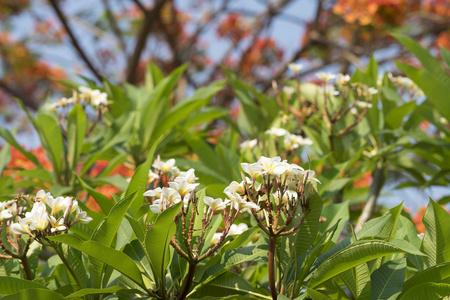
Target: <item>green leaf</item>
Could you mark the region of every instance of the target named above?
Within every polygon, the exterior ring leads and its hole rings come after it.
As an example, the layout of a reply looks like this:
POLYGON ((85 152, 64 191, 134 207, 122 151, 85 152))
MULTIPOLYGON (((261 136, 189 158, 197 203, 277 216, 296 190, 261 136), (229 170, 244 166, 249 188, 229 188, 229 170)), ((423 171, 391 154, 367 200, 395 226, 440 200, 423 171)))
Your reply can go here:
MULTIPOLYGON (((23 147, 19 145, 10 132, 5 128, 0 128, 0 136, 8 143, 15 148, 22 154, 37 166, 41 166, 41 165, 35 156, 30 152, 26 151, 23 147)), ((7 145, 5 144, 4 148, 7 145)))
POLYGON ((450 261, 442 264, 436 265, 426 269, 424 271, 415 273, 414 275, 405 282, 403 290, 405 292, 423 283, 434 282, 438 283, 446 279, 450 278, 450 261))
MULTIPOLYGON (((91 237, 91 241, 94 241, 106 246, 110 247, 119 229, 121 223, 130 205, 136 196, 136 191, 134 193, 126 197, 117 203, 111 210, 108 216, 103 219, 99 224, 96 229, 93 233, 91 237)), ((90 270, 92 281, 94 287, 101 287, 100 279, 104 270, 104 265, 97 261, 90 259, 90 270)))
POLYGON ((406 258, 396 260, 388 261, 384 264, 378 269, 371 274, 372 286, 371 300, 386 299, 396 299, 397 297, 402 291, 405 280, 406 274, 406 258))
POLYGON ((1 276, 3 277, 0 277, 0 295, 7 295, 16 293, 22 290, 29 289, 47 289, 45 286, 36 282, 30 281, 28 280, 11 277, 9 276, 5 277, 1 276))
POLYGON ((116 204, 111 210, 107 217, 104 218, 97 227, 91 238, 91 240, 102 244, 106 246, 111 246, 114 238, 119 228, 120 224, 126 213, 131 204, 136 196, 137 190, 135 192, 127 196, 116 204))
POLYGON ((53 241, 62 243, 79 250, 88 255, 112 267, 126 276, 142 287, 145 288, 140 271, 132 259, 122 252, 116 250, 93 241, 84 241, 75 235, 67 234, 57 236, 49 237, 48 238, 53 241))
POLYGON ((180 212, 180 209, 183 201, 168 208, 159 215, 153 227, 147 233, 145 241, 145 244, 155 276, 161 280, 161 282, 165 281, 165 272, 167 267, 170 262, 169 248, 170 242, 176 231, 176 225, 174 219, 180 212))
POLYGON ((114 286, 102 289, 98 289, 88 288, 79 290, 65 297, 69 299, 72 298, 79 298, 83 297, 87 295, 93 295, 108 294, 120 292, 140 292, 136 290, 124 289, 123 287, 117 286, 114 286))
POLYGON ((207 267, 211 267, 220 262, 221 259, 224 254, 231 250, 240 248, 248 243, 255 233, 256 233, 261 229, 257 226, 253 226, 242 233, 230 242, 221 247, 218 253, 211 257, 208 261, 205 266, 207 267))
POLYGON ((42 109, 38 111, 36 120, 36 124, 39 129, 38 131, 43 148, 45 149, 48 157, 53 166, 57 179, 62 180, 59 178, 62 172, 63 164, 64 149, 63 138, 58 122, 55 116, 49 112, 42 109))
POLYGON ((202 277, 199 281, 200 283, 192 290, 190 294, 194 293, 194 292, 210 282, 233 267, 244 262, 251 261, 256 261, 263 258, 267 258, 268 252, 268 246, 266 241, 260 238, 260 241, 252 246, 245 247, 241 248, 235 248, 224 253, 221 257, 220 261, 214 265, 210 267, 204 272, 202 277))
POLYGON ((364 263, 342 273, 341 277, 355 298, 359 300, 369 300, 371 295, 370 296, 371 288, 371 279, 369 269, 367 263, 364 263))
POLYGON ((50 299, 55 300, 64 299, 64 297, 60 294, 56 292, 47 289, 39 288, 30 288, 32 289, 28 289, 22 290, 14 294, 9 295, 2 298, 2 299, 7 300, 18 300, 16 299, 25 300, 48 300, 50 299))
POLYGON ((416 107, 416 106, 415 102, 408 102, 400 106, 396 107, 389 111, 385 118, 387 124, 392 128, 398 128, 403 122, 404 117, 408 116, 416 107))
POLYGON ((440 82, 435 73, 431 71, 424 69, 418 69, 414 67, 407 64, 396 62, 397 67, 402 71, 421 88, 428 98, 445 117, 450 121, 450 102, 447 100, 446 95, 450 94, 450 85, 440 82))
POLYGON ((330 298, 318 291, 314 290, 310 288, 307 288, 306 290, 306 294, 313 300, 329 300, 332 298, 330 298))
POLYGON ((256 296, 260 299, 273 299, 270 295, 263 294, 254 288, 250 283, 240 276, 231 272, 226 272, 221 275, 199 289, 195 293, 190 296, 194 298, 199 298, 203 296, 207 296, 211 295, 218 296, 240 295, 244 295, 246 294, 256 296))
POLYGON ((0 152, 0 173, 1 175, 3 171, 11 159, 11 152, 9 147, 10 147, 8 143, 4 143, 4 144, 0 152))
POLYGON ((358 265, 377 258, 397 253, 411 253, 421 255, 421 253, 410 244, 404 241, 398 240, 394 240, 390 243, 382 241, 359 241, 337 252, 327 259, 313 272, 309 285, 309 287, 313 288, 333 277, 358 265))
POLYGON ((89 281, 85 264, 83 261, 82 254, 81 252, 65 245, 63 245, 63 253, 65 258, 66 258, 75 274, 75 275, 80 282, 82 287, 86 288, 89 284, 89 281))
POLYGON ((89 195, 93 197, 96 202, 100 207, 105 214, 109 214, 114 205, 114 202, 106 196, 92 188, 82 179, 77 174, 76 176, 82 187, 89 195))
POLYGON ((446 210, 436 203, 430 198, 430 200, 422 221, 425 226, 425 234, 424 236, 421 250, 427 255, 425 261, 428 267, 443 263, 450 261, 450 215, 446 210))
POLYGON ((350 215, 349 214, 349 206, 348 201, 338 204, 331 204, 324 206, 320 215, 326 218, 325 222, 319 224, 319 231, 322 233, 331 228, 340 220, 341 220, 338 227, 335 232, 332 241, 337 242, 341 234, 343 228, 346 223, 349 219, 350 215))
POLYGON ((402 300, 414 300, 418 299, 423 300, 433 300, 442 299, 450 294, 450 284, 442 283, 432 283, 428 282, 423 284, 418 285, 410 289, 402 295, 399 299, 402 300))
MULTIPOLYGON (((310 247, 313 243, 317 235, 319 228, 319 219, 323 204, 322 205, 322 200, 318 193, 315 187, 311 189, 311 193, 309 201, 309 209, 311 210, 298 230, 294 235, 296 236, 295 243, 295 249, 298 257, 310 247)), ((294 222, 291 224, 295 224, 294 222)))
POLYGON ((450 68, 450 51, 447 49, 443 47, 440 47, 441 51, 441 53, 444 63, 448 66, 446 67, 450 68))
POLYGON ((153 162, 153 157, 158 143, 155 143, 153 147, 149 151, 147 159, 144 163, 137 168, 131 179, 127 189, 124 195, 129 195, 137 190, 137 194, 130 206, 130 210, 135 216, 144 201, 143 193, 147 190, 148 176, 150 168, 153 162))
POLYGON ((165 115, 165 109, 169 104, 171 97, 169 97, 182 74, 185 70, 188 64, 184 64, 176 69, 168 76, 163 79, 158 83, 153 91, 147 98, 139 109, 141 112, 139 123, 139 136, 140 142, 146 149, 150 145, 150 141, 157 124, 161 121, 161 117, 165 115))
POLYGON ((422 65, 426 70, 435 75, 436 78, 443 84, 449 84, 450 82, 448 74, 443 70, 439 62, 428 50, 423 47, 417 42, 411 38, 403 35, 397 34, 391 34, 399 41, 419 59, 422 65))
POLYGON ((69 177, 76 170, 78 159, 81 153, 83 148, 83 144, 86 132, 86 116, 84 112, 83 108, 80 103, 77 103, 70 112, 68 116, 67 123, 67 134, 68 162, 70 167, 69 170, 69 177))

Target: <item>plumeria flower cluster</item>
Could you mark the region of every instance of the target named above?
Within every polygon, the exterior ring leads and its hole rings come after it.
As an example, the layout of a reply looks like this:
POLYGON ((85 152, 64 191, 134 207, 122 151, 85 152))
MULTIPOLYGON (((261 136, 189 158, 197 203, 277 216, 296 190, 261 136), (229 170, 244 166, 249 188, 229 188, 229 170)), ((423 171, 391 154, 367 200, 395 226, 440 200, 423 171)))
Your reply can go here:
POLYGON ((25 272, 26 278, 31 280, 31 275, 28 262, 27 254, 33 239, 39 243, 54 246, 46 237, 48 236, 57 235, 67 232, 75 223, 87 223, 92 220, 79 206, 77 201, 70 197, 58 197, 54 198, 50 193, 40 190, 34 198, 27 195, 18 195, 15 199, 5 202, 0 203, 0 232, 6 225, 6 239, 0 239, 0 258, 14 259, 18 259, 22 262, 25 272), (24 244, 22 237, 24 234, 29 236, 24 244), (31 207, 31 211, 27 211, 31 207))
POLYGON ((33 203, 31 211, 21 215, 16 222, 10 224, 10 231, 17 235, 28 234, 38 239, 42 237, 59 234, 68 231, 70 227, 77 223, 88 223, 93 219, 88 216, 86 212, 81 210, 77 200, 76 200, 71 197, 62 197, 62 196, 54 198, 50 193, 46 193, 44 190, 40 190, 32 200, 33 203))
POLYGON ((402 94, 407 93, 409 94, 411 98, 420 97, 424 96, 424 92, 409 78, 401 76, 393 76, 392 73, 388 73, 388 76, 392 83, 400 89, 400 93, 402 94))
POLYGON ((97 109, 102 111, 106 109, 109 102, 107 93, 101 91, 97 89, 93 89, 83 86, 78 87, 78 91, 74 90, 72 97, 68 98, 64 97, 60 99, 49 105, 47 109, 55 111, 59 107, 64 107, 78 103, 88 104, 97 109))
POLYGON ((266 134, 275 138, 282 137, 280 136, 284 137, 283 141, 284 143, 284 147, 287 152, 292 151, 302 146, 312 145, 313 143, 311 139, 302 137, 302 136, 291 133, 285 129, 282 128, 272 127, 269 130, 265 131, 266 134))
POLYGON ((255 163, 241 163, 242 170, 251 178, 245 176, 242 172, 243 180, 241 183, 233 182, 225 189, 225 193, 232 199, 243 199, 245 202, 245 207, 249 209, 260 227, 267 233, 274 236, 289 234, 298 229, 309 212, 309 199, 313 182, 321 183, 314 177, 315 173, 311 170, 305 170, 301 167, 295 164, 289 164, 285 159, 283 162, 279 156, 271 158, 263 156, 255 163), (299 207, 301 208, 301 220, 296 224, 291 224, 296 214, 299 207))
MULTIPOLYGON (((177 175, 172 181, 164 182, 164 186, 154 188, 145 192, 143 196, 152 198, 151 211, 158 214, 163 212, 168 208, 178 203, 182 202, 180 211, 174 221, 181 225, 182 231, 181 236, 185 247, 181 247, 175 236, 170 243, 179 254, 191 263, 195 264, 212 254, 218 249, 225 239, 233 223, 236 219, 239 212, 247 207, 241 203, 246 201, 243 199, 229 199, 223 200, 219 198, 215 199, 208 196, 204 196, 202 206, 204 207, 203 211, 199 211, 200 204, 195 189, 199 184, 194 181, 198 179, 195 175, 195 170, 191 169, 185 172, 180 172, 177 167, 177 175), (223 213, 224 226, 225 228, 221 234, 218 242, 211 247, 204 253, 200 255, 200 249, 205 243, 205 234, 209 228, 214 216, 221 212, 223 213), (194 228, 195 220, 201 217, 201 228, 194 228), (200 238, 194 239, 194 231, 201 231, 200 238)), ((153 166, 160 173, 160 177, 170 178, 168 174, 175 166, 175 160, 169 160, 165 162, 158 159, 153 166)))
MULTIPOLYGON (((160 155, 155 160, 152 166, 154 170, 150 169, 148 178, 148 182, 152 184, 155 188, 159 186, 163 187, 167 187, 169 181, 174 181, 174 177, 175 178, 179 176, 182 177, 186 177, 184 172, 180 172, 179 168, 175 165, 176 163, 175 159, 170 159, 166 161, 161 160, 160 155)), ((194 180, 194 177, 189 180, 194 180)), ((192 172, 194 171, 189 171, 192 172)))
POLYGON ((0 203, 0 222, 8 221, 12 219, 14 215, 17 215, 18 211, 18 207, 17 200, 9 200, 11 201, 1 202, 0 203))

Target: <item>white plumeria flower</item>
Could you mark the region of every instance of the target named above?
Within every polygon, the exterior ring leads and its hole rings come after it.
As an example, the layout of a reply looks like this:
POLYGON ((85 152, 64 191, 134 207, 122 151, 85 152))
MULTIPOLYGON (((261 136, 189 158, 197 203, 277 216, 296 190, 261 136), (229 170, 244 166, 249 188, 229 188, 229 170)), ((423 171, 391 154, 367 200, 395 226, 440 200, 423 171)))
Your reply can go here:
POLYGON ((232 194, 230 193, 226 194, 229 196, 231 200, 231 204, 235 210, 240 210, 241 212, 246 210, 249 209, 254 209, 259 210, 260 208, 258 205, 252 202, 245 201, 247 200, 247 196, 242 197, 236 193, 232 194))
POLYGON ((282 163, 286 169, 286 170, 284 174, 291 180, 297 176, 303 175, 304 171, 305 170, 301 167, 295 164, 289 164, 285 159, 282 163))
POLYGON ((281 164, 281 159, 279 156, 271 158, 268 158, 264 156, 260 156, 262 157, 258 160, 257 164, 261 166, 262 172, 261 174, 274 175, 278 176, 279 175, 283 174, 286 170, 286 168, 282 162, 281 164))
POLYGON ((345 75, 341 73, 339 73, 336 80, 339 85, 344 86, 348 83, 349 83, 351 78, 350 75, 346 74, 345 75))
POLYGON ((16 202, 13 200, 7 202, 7 210, 13 215, 17 214, 18 211, 17 206, 17 202, 16 202))
POLYGON ((30 229, 26 222, 20 222, 21 220, 20 221, 19 219, 19 223, 15 223, 11 224, 10 229, 13 233, 18 235, 27 234, 30 232, 30 229))
POLYGON ((0 211, 0 222, 11 219, 13 216, 9 210, 7 209, 0 211))
POLYGON ((179 167, 174 166, 170 168, 168 172, 171 178, 179 177, 181 173, 179 169, 177 168, 179 167))
POLYGON ((298 195, 296 191, 292 190, 287 190, 282 196, 280 191, 278 191, 275 193, 273 193, 273 196, 276 200, 278 204, 280 201, 285 203, 292 199, 296 200, 298 197, 298 195))
POLYGON ((263 170, 262 169, 261 165, 260 165, 257 163, 250 164, 246 163, 241 163, 241 166, 244 172, 251 176, 251 177, 254 181, 257 177, 261 175, 263 170))
POLYGON ((285 86, 284 88, 283 86, 283 91, 289 99, 290 98, 291 98, 295 91, 295 89, 294 88, 289 86, 285 86))
POLYGON ((91 104, 96 107, 101 106, 107 106, 108 102, 107 95, 107 93, 101 93, 97 94, 91 98, 91 104))
POLYGON ((186 181, 180 181, 178 182, 170 182, 168 183, 170 187, 171 188, 177 191, 182 198, 183 198, 189 193, 195 190, 195 189, 199 184, 200 183, 192 184, 186 181))
POLYGON ((219 243, 220 240, 223 234, 224 233, 218 232, 217 232, 213 234, 213 239, 212 237, 211 243, 212 245, 215 244, 219 243))
POLYGON ((63 218, 59 218, 58 221, 55 217, 51 216, 50 217, 51 232, 53 233, 55 232, 66 231, 67 229, 67 228, 64 224, 64 220, 63 218))
POLYGON ((318 72, 314 75, 319 79, 325 83, 326 83, 331 80, 337 77, 335 76, 337 75, 327 72, 329 73, 322 72, 318 72))
POLYGON ((239 235, 241 234, 248 229, 248 225, 244 223, 241 223, 237 225, 236 224, 232 224, 230 227, 229 232, 228 230, 228 235, 239 235))
POLYGON ((379 91, 375 88, 371 87, 367 89, 368 94, 373 95, 377 94, 378 92, 379 91))
POLYGON ((301 70, 303 66, 300 64, 294 63, 290 63, 288 66, 289 69, 296 74, 300 73, 301 70))
POLYGON ((307 170, 306 169, 305 174, 307 177, 307 181, 309 182, 313 181, 318 183, 321 184, 321 182, 317 179, 312 177, 315 175, 315 172, 311 170, 307 170))
POLYGON ((160 198, 161 196, 162 189, 159 187, 156 188, 152 190, 149 190, 144 193, 143 196, 149 197, 153 197, 160 198))
POLYGON ((47 198, 47 203, 52 209, 51 214, 55 216, 61 211, 65 211, 65 210, 68 206, 72 205, 72 198, 70 197, 65 197, 59 196, 61 197, 53 198, 47 198))
POLYGON ((84 211, 83 211, 78 207, 77 206, 76 213, 73 223, 88 223, 93 220, 91 217, 87 216, 87 213, 84 211))
MULTIPOLYGON (((151 183, 156 180, 159 179, 159 175, 158 175, 151 170, 149 170, 148 182, 151 183)), ((131 181, 131 178, 130 179, 131 181)))
MULTIPOLYGON (((178 203, 182 201, 182 199, 181 195, 177 191, 172 188, 168 188, 164 187, 161 191, 159 199, 156 199, 150 207, 151 210, 156 213, 160 213, 167 208, 172 205, 178 203)), ((183 200, 187 199, 185 197, 183 200)))
POLYGON ((203 200, 206 205, 208 206, 214 211, 222 210, 226 208, 226 207, 230 201, 228 199, 224 201, 220 198, 217 198, 215 199, 211 197, 207 196, 205 196, 203 200))
POLYGON ((162 213, 163 210, 162 203, 161 199, 157 199, 159 200, 155 200, 151 206, 150 204, 150 210, 155 213, 160 214, 158 213, 162 213))
POLYGON ((372 108, 372 104, 370 103, 369 103, 362 101, 355 101, 355 105, 359 108, 372 108))
POLYGON ((285 136, 284 141, 284 145, 287 150, 292 150, 296 149, 301 146, 308 145, 312 145, 313 141, 308 138, 304 138, 301 136, 293 134, 289 134, 285 136))
POLYGON ((195 170, 192 168, 185 172, 180 172, 178 176, 174 179, 175 182, 186 181, 191 184, 195 182, 195 180, 198 180, 198 177, 195 176, 195 170))
POLYGON ((322 94, 324 93, 329 96, 337 96, 341 93, 335 89, 334 85, 328 84, 325 85, 319 88, 320 93, 322 94))
POLYGON ((53 198, 50 192, 47 192, 47 193, 43 190, 39 190, 37 193, 35 198, 37 202, 38 201, 43 202, 45 204, 47 203, 47 199, 51 197, 52 198, 53 198))
POLYGON ((181 201, 181 196, 178 192, 177 190, 170 188, 164 188, 166 187, 162 188, 161 199, 169 204, 175 204, 181 201))
MULTIPOLYGON (((244 181, 240 182, 242 183, 235 182, 237 181, 232 181, 229 186, 225 188, 224 192, 225 194, 230 193, 246 194, 245 193, 245 188, 244 181)), ((246 183, 249 184, 247 185, 252 184, 252 180, 246 177, 246 183)))
POLYGON ((31 230, 35 230, 44 231, 47 227, 49 223, 49 217, 44 203, 40 202, 35 202, 32 209, 30 214, 27 213, 29 221, 29 227, 31 230))
POLYGON ((257 140, 255 139, 251 140, 244 141, 244 142, 240 144, 240 148, 242 149, 253 150, 257 144, 257 140))
POLYGON ((168 173, 171 168, 174 167, 175 163, 175 159, 169 159, 169 160, 165 162, 160 160, 155 162, 153 165, 154 168, 157 169, 161 170, 164 173, 168 173))
POLYGON ((288 131, 282 128, 271 127, 269 130, 265 131, 265 133, 271 135, 271 136, 275 136, 280 137, 278 136, 283 136, 289 133, 288 131))

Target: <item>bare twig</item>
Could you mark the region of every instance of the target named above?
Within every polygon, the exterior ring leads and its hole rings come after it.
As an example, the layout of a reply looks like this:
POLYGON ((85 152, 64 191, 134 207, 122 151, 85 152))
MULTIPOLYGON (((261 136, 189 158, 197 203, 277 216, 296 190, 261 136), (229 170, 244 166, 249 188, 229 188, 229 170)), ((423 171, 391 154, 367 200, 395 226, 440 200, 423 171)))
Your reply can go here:
POLYGON ((57 0, 49 0, 49 1, 51 5, 65 29, 70 39, 72 44, 78 53, 79 55, 86 64, 91 71, 99 81, 103 80, 101 75, 100 74, 96 69, 89 59, 86 54, 81 47, 72 30, 67 21, 67 19, 57 3, 57 0))
MULTIPOLYGON (((145 13, 145 18, 139 34, 137 40, 135 48, 133 54, 129 60, 127 71, 126 81, 130 83, 136 83, 137 78, 137 74, 136 70, 142 53, 146 46, 147 38, 151 31, 159 13, 166 1, 164 0, 157 0, 152 10, 148 11, 140 6, 141 9, 144 9, 145 13)), ((140 3, 139 1, 135 0, 135 3, 140 3)))

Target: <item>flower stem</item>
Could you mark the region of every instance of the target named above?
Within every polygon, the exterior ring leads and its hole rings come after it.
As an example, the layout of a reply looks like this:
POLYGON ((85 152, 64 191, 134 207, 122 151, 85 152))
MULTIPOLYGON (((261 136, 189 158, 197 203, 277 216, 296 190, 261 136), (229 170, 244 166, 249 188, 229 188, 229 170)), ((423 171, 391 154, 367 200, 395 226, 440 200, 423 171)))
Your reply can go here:
POLYGON ((269 284, 271 293, 273 300, 277 300, 277 293, 275 279, 275 256, 276 236, 274 235, 270 235, 269 238, 269 258, 268 256, 269 262, 268 268, 269 276, 269 284))
POLYGON ((24 270, 26 279, 31 281, 32 280, 32 276, 31 271, 26 253, 20 257, 21 262, 24 270))
POLYGON ((58 244, 52 244, 52 245, 55 250, 55 251, 60 258, 63 263, 68 270, 69 272, 76 282, 79 288, 82 289, 83 287, 81 283, 76 275, 74 271, 71 267, 69 263, 66 259, 60 247, 62 246, 58 244))
POLYGON ((193 281, 194 276, 197 263, 198 262, 190 262, 189 264, 189 268, 187 276, 183 286, 182 291, 179 297, 178 296, 178 300, 182 300, 185 299, 188 293, 193 281))

